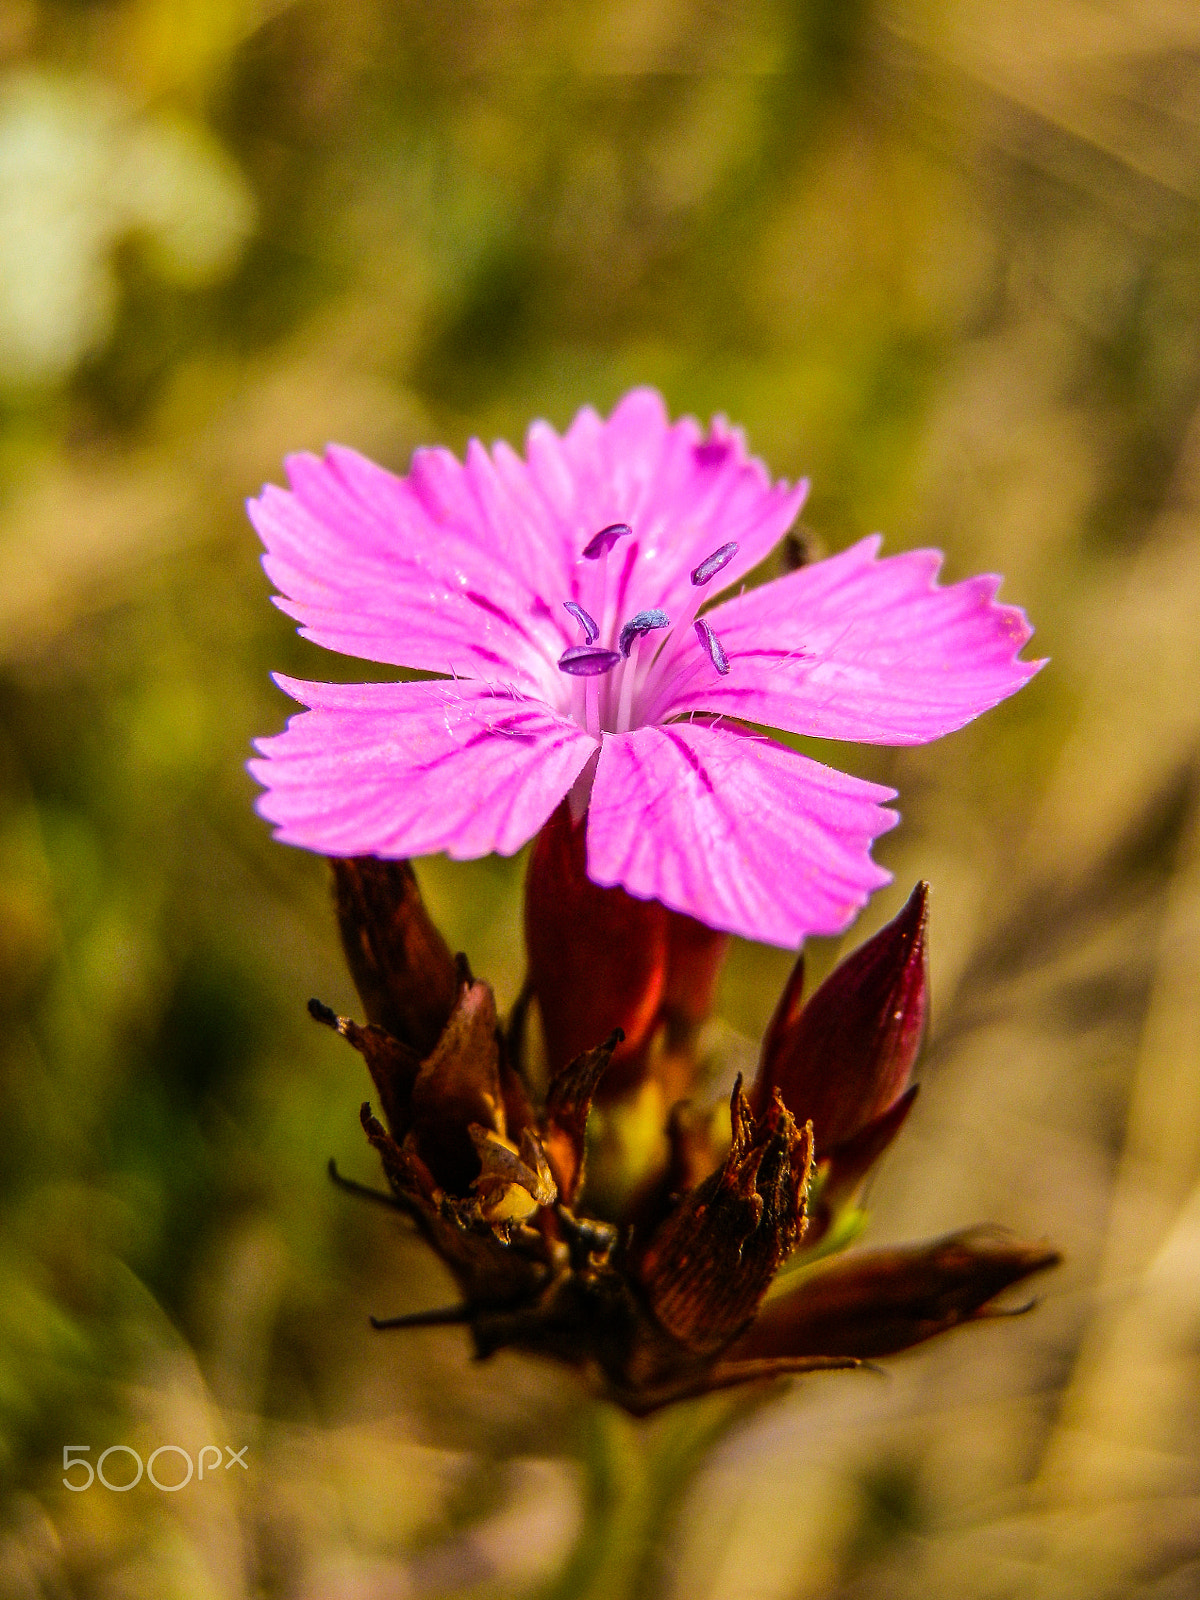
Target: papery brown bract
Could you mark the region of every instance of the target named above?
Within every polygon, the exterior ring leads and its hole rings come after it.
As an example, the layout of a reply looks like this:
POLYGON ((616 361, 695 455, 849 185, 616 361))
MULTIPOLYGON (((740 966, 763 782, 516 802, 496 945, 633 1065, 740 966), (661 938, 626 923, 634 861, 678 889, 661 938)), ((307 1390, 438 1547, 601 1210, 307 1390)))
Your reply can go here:
POLYGON ((711 1355, 724 1348, 752 1319, 780 1266, 792 1255, 803 1235, 813 1148, 812 1125, 800 1129, 777 1095, 762 1118, 756 1120, 738 1079, 731 1101, 732 1142, 722 1167, 692 1189, 656 1231, 634 1266, 657 1322, 689 1349, 711 1355))
POLYGON ((365 1059, 389 1126, 403 1137, 410 1121, 411 1094, 421 1063, 415 1051, 375 1024, 359 1025, 349 1018, 339 1016, 318 1000, 310 999, 308 1009, 313 1019, 332 1028, 348 1041, 365 1059))
POLYGON ((479 1155, 470 1131, 476 1126, 503 1139, 510 1136, 500 1080, 500 1041, 494 996, 488 984, 464 981, 444 1031, 414 1078, 405 1131, 443 1189, 454 1195, 466 1192, 479 1170, 479 1155))
POLYGON ((573 1205, 583 1184, 586 1146, 586 1129, 593 1098, 622 1041, 621 1029, 615 1029, 601 1045, 581 1054, 553 1077, 547 1094, 543 1116, 543 1143, 565 1205, 573 1205))
POLYGON ((1047 1246, 1021 1243, 996 1230, 969 1229, 920 1246, 873 1251, 854 1251, 819 1264, 791 1291, 770 1302, 753 1326, 729 1352, 730 1358, 753 1359, 833 1355, 867 1359, 896 1354, 959 1324, 979 1319, 996 1296, 1013 1285, 1060 1262, 1060 1254, 1047 1246))
POLYGON ((454 958, 429 918, 409 864, 368 860, 333 861, 339 922, 353 977, 372 1022, 363 1027, 315 1001, 309 1004, 315 1018, 335 1028, 365 1057, 387 1125, 363 1105, 362 1124, 381 1158, 396 1201, 413 1216, 455 1274, 466 1298, 482 1304, 533 1292, 544 1276, 542 1238, 529 1223, 556 1200, 556 1187, 525 1090, 508 1061, 490 986, 473 978, 464 957, 454 958))

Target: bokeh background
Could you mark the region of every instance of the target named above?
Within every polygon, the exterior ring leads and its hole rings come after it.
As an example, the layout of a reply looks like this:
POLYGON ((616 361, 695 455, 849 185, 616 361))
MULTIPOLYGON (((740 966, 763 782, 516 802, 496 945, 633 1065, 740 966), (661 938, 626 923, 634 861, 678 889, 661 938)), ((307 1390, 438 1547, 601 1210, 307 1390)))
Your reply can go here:
MULTIPOLYGON (((359 1600, 592 1594, 621 1537, 643 1545, 640 1593, 701 1600, 930 1596, 1183 1599, 1200 1593, 1200 19, 1192 0, 415 0, 0 0, 0 1592, 6 1597, 359 1600), (1067 1256, 1030 1317, 973 1328, 888 1363, 886 1379, 831 1375, 786 1388, 704 1450, 704 1417, 637 1426, 586 1405, 571 1378, 510 1357, 476 1367, 456 1330, 373 1337, 365 1317, 440 1303, 450 1285, 393 1216, 332 1190, 323 1163, 372 1178, 356 1115, 367 1084, 359 1059, 305 1016, 309 994, 351 1010, 321 860, 275 845, 252 809, 248 743, 286 718, 269 669, 353 679, 362 669, 303 644, 271 604, 242 505, 293 449, 348 442, 402 470, 416 443, 520 436, 530 419, 610 404, 632 382, 659 384, 675 412, 727 412, 778 474, 813 476, 804 533, 827 552, 880 528, 890 549, 940 544, 949 578, 1000 570, 1054 662, 1018 699, 938 746, 912 751, 826 750, 840 765, 899 787, 905 822, 878 850, 894 874, 849 941, 890 917, 918 876, 932 881, 934 1019, 917 1110, 870 1196, 875 1241, 925 1237, 983 1220, 1056 1242, 1067 1256), (63 1488, 64 1444, 248 1448, 245 1463, 172 1492, 63 1488)), ((519 983, 519 862, 431 863, 422 879, 447 935, 510 1002, 519 983)), ((760 1032, 790 958, 748 945, 734 951, 720 1007, 730 1049, 760 1032)))

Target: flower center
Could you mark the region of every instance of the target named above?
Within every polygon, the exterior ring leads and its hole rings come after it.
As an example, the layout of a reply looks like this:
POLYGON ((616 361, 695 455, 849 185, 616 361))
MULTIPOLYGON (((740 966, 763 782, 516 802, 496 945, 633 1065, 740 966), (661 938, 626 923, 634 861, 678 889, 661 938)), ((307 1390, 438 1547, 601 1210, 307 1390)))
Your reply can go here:
MULTIPOLYGON (((558 669, 579 682, 573 695, 572 714, 591 733, 626 731, 637 724, 638 699, 650 671, 674 625, 665 611, 657 608, 642 610, 618 626, 617 612, 638 552, 636 541, 627 546, 615 598, 609 596, 609 558, 615 547, 634 532, 627 523, 612 523, 599 530, 584 547, 582 557, 596 566, 586 595, 592 612, 574 599, 563 601, 564 607, 584 632, 584 643, 569 647, 558 659, 558 669), (641 660, 643 642, 651 633, 664 631, 664 638, 641 660), (613 616, 608 617, 611 597, 613 616)), ((707 621, 694 616, 703 598, 698 593, 674 626, 686 628, 689 622, 714 671, 724 676, 730 669, 728 657, 707 621)), ((693 590, 701 590, 734 559, 740 546, 733 540, 716 549, 689 573, 693 590)))

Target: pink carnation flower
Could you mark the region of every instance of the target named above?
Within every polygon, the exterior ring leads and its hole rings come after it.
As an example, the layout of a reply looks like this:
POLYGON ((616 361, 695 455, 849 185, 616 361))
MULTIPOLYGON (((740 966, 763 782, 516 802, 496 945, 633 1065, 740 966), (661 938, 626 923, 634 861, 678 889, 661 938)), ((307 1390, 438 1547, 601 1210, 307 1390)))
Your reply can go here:
POLYGON ((705 434, 690 417, 672 424, 656 391, 627 393, 606 421, 584 408, 562 437, 542 421, 530 427, 524 461, 506 445, 469 444, 464 465, 445 449, 419 450, 401 479, 345 447, 288 459, 289 493, 270 486, 248 509, 267 549, 263 564, 305 636, 330 649, 440 676, 426 681, 345 686, 276 679, 307 711, 259 745, 260 808, 283 841, 335 856, 409 857, 443 851, 458 859, 518 851, 569 794, 576 816, 586 808, 588 876, 732 932, 786 946, 843 929, 887 873, 870 859, 871 841, 898 820, 882 803, 895 792, 828 768, 751 730, 751 723, 827 739, 918 745, 956 729, 1018 689, 1041 665, 1016 659, 1031 631, 1021 610, 995 603, 995 576, 938 587, 939 553, 928 549, 877 560, 878 537, 750 590, 739 582, 769 554, 797 516, 808 486, 776 483, 720 417, 705 434))

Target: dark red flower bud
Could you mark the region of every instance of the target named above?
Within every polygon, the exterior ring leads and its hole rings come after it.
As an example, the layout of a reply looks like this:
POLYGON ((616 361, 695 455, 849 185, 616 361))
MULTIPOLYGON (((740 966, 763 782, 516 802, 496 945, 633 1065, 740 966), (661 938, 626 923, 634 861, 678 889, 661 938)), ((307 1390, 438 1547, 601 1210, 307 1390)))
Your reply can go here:
POLYGON ((1005 1289, 1060 1262, 1060 1255, 1049 1247, 1011 1240, 999 1230, 972 1229, 920 1246, 887 1250, 854 1252, 821 1266, 790 1292, 767 1304, 750 1331, 727 1352, 728 1360, 821 1356, 871 1359, 901 1351, 961 1323, 987 1316, 989 1303, 1005 1289))
POLYGON ((793 1253, 803 1233, 813 1145, 812 1127, 800 1128, 777 1095, 761 1119, 755 1120, 739 1078, 731 1099, 732 1143, 723 1166, 690 1192, 653 1237, 636 1267, 654 1317, 669 1334, 694 1353, 715 1353, 736 1336, 754 1314, 780 1265, 793 1253))
POLYGON ((339 927, 350 970, 368 1018, 424 1059, 435 1048, 455 1003, 459 985, 454 958, 427 913, 412 868, 406 861, 358 857, 331 860, 335 881, 339 927))
POLYGON ((777 1089, 794 1115, 812 1120, 819 1158, 823 1158, 890 1110, 905 1092, 920 1045, 926 1020, 928 983, 926 945, 927 885, 919 884, 898 916, 839 965, 801 1008, 798 1003, 803 972, 799 961, 768 1029, 752 1100, 756 1108, 764 1108, 777 1089))
POLYGON ((914 1083, 883 1113, 834 1148, 820 1163, 821 1182, 817 1226, 826 1225, 844 1201, 851 1199, 870 1170, 889 1146, 907 1119, 917 1097, 919 1085, 914 1083))
POLYGON ((584 823, 573 822, 565 802, 547 822, 534 844, 526 879, 525 928, 530 987, 540 1010, 551 1078, 620 1028, 623 1034, 605 1078, 605 1091, 611 1095, 637 1079, 641 1057, 657 1019, 667 974, 668 913, 660 903, 635 899, 620 888, 602 888, 589 881, 586 872, 584 823))

